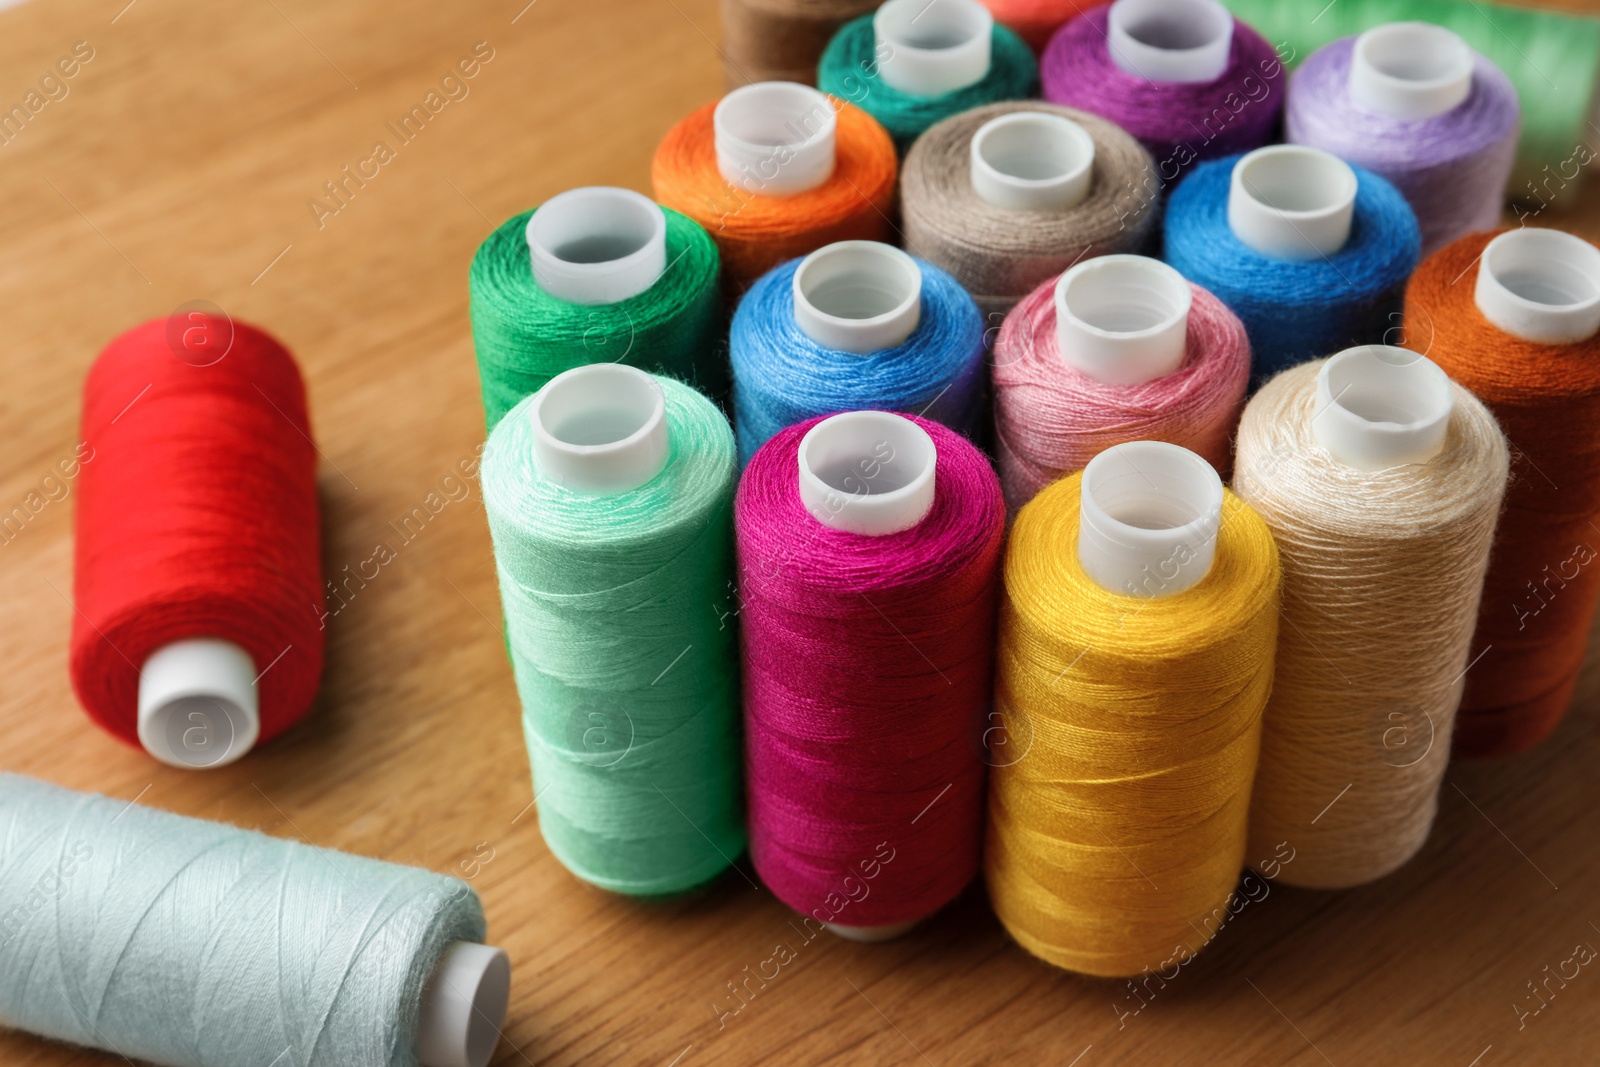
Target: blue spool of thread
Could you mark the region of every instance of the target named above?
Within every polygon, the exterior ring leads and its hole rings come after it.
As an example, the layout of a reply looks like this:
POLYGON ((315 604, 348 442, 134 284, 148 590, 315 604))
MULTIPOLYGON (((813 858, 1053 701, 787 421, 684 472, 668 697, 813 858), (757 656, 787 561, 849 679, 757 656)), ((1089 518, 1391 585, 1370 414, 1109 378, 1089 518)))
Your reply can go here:
POLYGON ((872 408, 927 416, 972 438, 982 415, 984 375, 983 319, 973 299, 949 274, 886 244, 851 240, 837 243, 769 271, 746 293, 733 318, 730 345, 735 385, 735 428, 741 465, 778 430, 822 414, 872 408))
MULTIPOLYGON (((1164 258, 1187 278, 1218 296, 1244 322, 1252 347, 1253 385, 1257 385, 1284 368, 1361 344, 1392 343, 1400 326, 1404 284, 1420 258, 1421 236, 1415 213, 1393 185, 1362 167, 1350 166, 1356 186, 1347 239, 1335 250, 1301 250, 1302 259, 1263 252, 1242 240, 1229 225, 1229 201, 1235 167, 1246 156, 1236 155, 1201 164, 1173 192, 1166 211, 1164 258)), ((1290 212, 1283 223, 1290 236, 1314 231, 1311 212, 1296 209, 1302 197, 1314 200, 1320 191, 1290 168, 1281 172, 1288 181, 1267 194, 1290 212)), ((1322 176, 1346 166, 1330 155, 1297 146, 1274 146, 1249 154, 1256 159, 1264 153, 1315 155, 1313 165, 1322 176)))

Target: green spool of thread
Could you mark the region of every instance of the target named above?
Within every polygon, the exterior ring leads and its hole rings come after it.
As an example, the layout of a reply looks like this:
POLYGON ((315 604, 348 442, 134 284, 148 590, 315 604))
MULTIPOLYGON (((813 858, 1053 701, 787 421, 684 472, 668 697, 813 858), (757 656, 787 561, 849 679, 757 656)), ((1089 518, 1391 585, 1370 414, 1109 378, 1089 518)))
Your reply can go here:
POLYGON ((708 399, 682 383, 624 366, 600 364, 567 371, 513 409, 491 432, 481 472, 542 832, 551 852, 576 875, 598 886, 632 895, 663 895, 688 889, 715 877, 743 850, 737 647, 729 592, 733 574, 731 508, 737 473, 733 435, 726 419, 708 399))
POLYGON ((713 240, 696 222, 628 190, 592 186, 563 193, 539 208, 509 218, 478 247, 469 275, 471 318, 487 424, 490 429, 518 402, 567 369, 597 362, 620 362, 690 382, 713 397, 725 393, 728 373, 719 280, 720 258, 713 240), (551 274, 544 287, 536 280, 534 260, 542 252, 551 274), (540 242, 530 241, 530 219, 547 212, 540 242))
POLYGON ((1590 157, 1591 113, 1600 83, 1600 19, 1510 7, 1479 0, 1341 0, 1331 5, 1325 0, 1223 0, 1230 9, 1289 55, 1291 66, 1324 44, 1393 21, 1426 21, 1449 28, 1499 67, 1513 83, 1520 97, 1522 121, 1517 164, 1506 193, 1514 200, 1556 202, 1574 195, 1578 168, 1590 157))

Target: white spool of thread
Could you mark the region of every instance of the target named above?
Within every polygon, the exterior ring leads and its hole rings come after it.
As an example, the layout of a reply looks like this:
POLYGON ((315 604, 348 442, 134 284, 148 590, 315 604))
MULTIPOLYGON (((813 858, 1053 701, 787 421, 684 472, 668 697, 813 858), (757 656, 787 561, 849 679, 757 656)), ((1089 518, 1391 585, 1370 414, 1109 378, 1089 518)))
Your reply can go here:
POLYGON ((140 743, 151 756, 171 766, 190 769, 220 767, 237 760, 253 748, 260 732, 258 681, 259 673, 250 654, 236 643, 216 638, 193 638, 170 643, 152 653, 145 661, 139 675, 137 730, 140 743))
POLYGON ((1436 364, 1413 351, 1386 345, 1364 345, 1343 350, 1327 360, 1318 372, 1316 387, 1316 414, 1311 423, 1312 437, 1342 463, 1355 469, 1371 471, 1424 462, 1438 454, 1445 445, 1453 403, 1449 379, 1436 364))
POLYGON ((1418 120, 1449 112, 1470 96, 1474 63, 1473 52, 1459 36, 1442 26, 1416 21, 1385 24, 1366 31, 1356 38, 1351 54, 1348 82, 1352 100, 1366 110, 1403 120, 1418 120))
POLYGON ((1054 295, 1058 345, 1063 358, 1086 375, 1108 384, 1136 385, 1176 371, 1185 359, 1188 316, 1192 305, 1192 291, 1187 281, 1170 265, 1143 256, 1119 254, 1088 259, 1065 272, 1057 282, 1054 295))
POLYGON ((935 97, 978 83, 989 73, 992 60, 993 15, 978 0, 888 0, 879 7, 873 18, 878 72, 884 83, 899 91, 916 97, 935 97))
POLYGON ((534 279, 539 288, 556 299, 580 305, 614 304, 648 290, 666 268, 666 221, 662 209, 647 197, 627 189, 596 186, 569 190, 551 198, 530 216, 525 232, 534 279))
POLYGON ((793 304, 795 323, 810 339, 827 348, 863 355, 894 347, 908 339, 920 322, 922 277, 916 262, 904 252, 887 244, 869 241, 847 241, 830 244, 805 256, 793 275, 793 304))
POLYGON ((1127 73, 1151 82, 1176 83, 1201 83, 1213 81, 1226 70, 1231 51, 1234 17, 1216 0, 1115 0, 1107 14, 1108 51, 1115 65, 1127 73))
POLYGON ((647 372, 621 364, 603 363, 568 369, 547 382, 530 404, 535 462, 542 475, 582 494, 609 495, 624 492, 649 482, 664 468, 670 451, 664 397, 658 383, 647 372))
POLYGON ((971 139, 971 181, 974 191, 986 202, 1001 209, 1017 211, 1067 211, 1083 202, 1091 190, 1096 147, 1092 137, 1080 124, 1062 116, 1040 112, 1020 111, 999 116, 981 125, 971 139))
POLYGON ((1588 242, 1561 231, 1539 228, 1509 230, 1489 241, 1480 258, 1474 292, 1475 302, 1486 319, 1497 328, 1519 338, 1541 344, 1566 344, 1585 340, 1600 330, 1600 251, 1588 242))
POLYGON ((1128 596, 1158 598, 1176 595, 1196 586, 1211 571, 1220 526, 1224 491, 1219 474, 1200 456, 1175 444, 1142 440, 1113 446, 1092 459, 1083 472, 1077 556, 1087 575, 1106 591, 1128 596))
POLYGON ((509 997, 510 981, 509 958, 502 948, 461 941, 451 943, 441 955, 424 987, 418 1013, 417 1056, 423 1067, 485 1067, 498 1043, 509 997))
POLYGON ((1357 189, 1356 174, 1347 163, 1322 150, 1296 145, 1276 145, 1254 150, 1241 158, 1233 167, 1227 209, 1228 225, 1239 240, 1264 255, 1289 260, 1312 260, 1332 255, 1344 247, 1349 238, 1357 189))
POLYGON ((837 122, 833 102, 817 89, 791 82, 761 82, 741 87, 726 94, 713 111, 714 146, 720 174, 731 184, 746 191, 771 196, 791 196, 817 187, 829 180, 835 167, 837 122))

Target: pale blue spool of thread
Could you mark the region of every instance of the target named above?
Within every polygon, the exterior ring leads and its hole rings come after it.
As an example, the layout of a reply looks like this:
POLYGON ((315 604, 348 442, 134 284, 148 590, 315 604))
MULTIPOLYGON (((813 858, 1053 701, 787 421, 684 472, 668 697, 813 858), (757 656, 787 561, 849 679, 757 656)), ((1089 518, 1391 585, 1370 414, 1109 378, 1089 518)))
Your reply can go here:
MULTIPOLYGON (((172 1067, 416 1067, 424 994, 437 963, 456 942, 482 942, 486 927, 477 894, 457 879, 64 789, 17 775, 0 774, 0 1024, 172 1067)), ((491 1038, 457 1061, 481 1065, 495 1047, 491 1038)), ((494 994, 472 1005, 495 1015, 494 994)))

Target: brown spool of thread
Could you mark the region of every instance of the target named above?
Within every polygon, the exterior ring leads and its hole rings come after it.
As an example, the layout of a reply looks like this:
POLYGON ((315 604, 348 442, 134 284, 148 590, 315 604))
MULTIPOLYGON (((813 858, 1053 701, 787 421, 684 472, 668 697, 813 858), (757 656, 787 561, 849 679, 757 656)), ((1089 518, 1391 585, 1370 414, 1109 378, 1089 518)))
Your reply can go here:
POLYGON ((1000 103, 970 110, 936 124, 918 138, 902 165, 901 196, 905 248, 949 272, 973 295, 992 327, 1034 288, 1084 259, 1112 253, 1146 251, 1156 219, 1156 171, 1149 153, 1130 135, 1108 120, 1076 109, 1033 101, 1000 103))
POLYGON ((1469 757, 1499 756, 1528 749, 1553 731, 1571 701, 1600 592, 1600 334, 1600 248, 1560 231, 1530 228, 1464 236, 1425 259, 1408 284, 1405 311, 1406 345, 1423 353, 1482 400, 1496 416, 1511 446, 1512 478, 1491 556, 1455 738, 1455 753, 1469 757))
POLYGON ((878 7, 876 0, 721 0, 725 82, 729 90, 745 84, 764 81, 790 81, 815 85, 818 61, 829 40, 844 23, 878 7))

